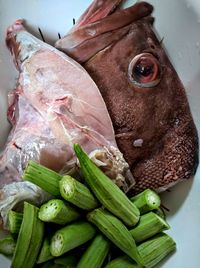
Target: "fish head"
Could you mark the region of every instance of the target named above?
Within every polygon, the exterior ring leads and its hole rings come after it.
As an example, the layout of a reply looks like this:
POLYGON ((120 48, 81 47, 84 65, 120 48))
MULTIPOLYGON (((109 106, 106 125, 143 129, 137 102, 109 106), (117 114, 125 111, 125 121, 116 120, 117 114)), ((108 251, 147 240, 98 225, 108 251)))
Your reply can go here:
MULTIPOLYGON (((198 138, 196 129, 193 121, 184 87, 170 61, 168 56, 153 29, 152 6, 144 2, 140 2, 129 8, 115 11, 101 19, 101 13, 96 22, 90 22, 73 29, 61 40, 57 41, 56 46, 72 56, 83 64, 86 69, 97 84, 106 104, 114 127, 117 144, 130 166, 133 175, 136 181, 133 191, 138 192, 146 188, 151 188, 161 192, 181 180, 190 178, 195 172, 198 164, 198 138)), ((104 1, 104 5, 107 6, 109 1, 104 1)), ((98 12, 102 12, 102 5, 98 12)), ((94 1, 96 3, 101 1, 94 1)))

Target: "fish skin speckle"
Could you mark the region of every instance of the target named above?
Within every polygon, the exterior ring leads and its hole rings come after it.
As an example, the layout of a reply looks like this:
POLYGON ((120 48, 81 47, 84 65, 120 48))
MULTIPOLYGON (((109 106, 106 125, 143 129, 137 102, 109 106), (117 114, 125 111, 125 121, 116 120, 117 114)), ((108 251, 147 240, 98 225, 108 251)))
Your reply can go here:
MULTIPOLYGON (((197 131, 193 121, 184 87, 163 48, 162 43, 154 33, 152 14, 153 7, 146 2, 138 2, 125 10, 115 10, 120 1, 106 1, 94 0, 85 14, 88 24, 83 15, 79 21, 80 25, 82 20, 83 26, 74 28, 61 41, 57 41, 56 46, 81 63, 91 76, 97 85, 105 102, 113 124, 117 145, 129 164, 136 183, 131 193, 136 193, 148 188, 163 191, 180 181, 188 179, 195 174, 198 164, 198 153, 199 145, 197 131), (128 72, 131 63, 138 56, 148 52, 152 57, 145 55, 148 66, 142 66, 143 59, 141 58, 139 68, 131 68, 132 73, 137 70, 135 77, 140 81, 134 84, 130 81, 128 72), (145 81, 148 81, 148 73, 145 68, 153 65, 158 72, 153 74, 159 83, 145 88, 145 81), (87 38, 87 31, 95 29, 98 34, 91 38, 87 38), (88 13, 95 8, 96 21, 93 16, 87 17, 88 13), (138 137, 142 137, 145 142, 145 146, 139 146, 138 137), (71 49, 71 41, 78 46, 71 49), (126 18, 130 18, 129 22, 123 24, 126 18), (108 5, 113 2, 113 6, 108 5), (145 72, 147 76, 143 77, 145 72)), ((183 56, 182 51, 177 51, 177 56, 180 61, 183 56)))
POLYGON ((133 146, 136 147, 142 147, 143 143, 143 139, 137 139, 133 141, 133 146))

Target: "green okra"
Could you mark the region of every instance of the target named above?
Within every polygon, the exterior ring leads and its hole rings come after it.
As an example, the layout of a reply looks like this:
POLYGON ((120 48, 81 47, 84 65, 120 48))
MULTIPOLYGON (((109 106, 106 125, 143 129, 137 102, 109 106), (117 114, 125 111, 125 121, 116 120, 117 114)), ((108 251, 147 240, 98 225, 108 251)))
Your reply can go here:
POLYGON ((81 258, 76 267, 77 268, 83 268, 87 267, 94 268, 98 268, 102 267, 102 265, 109 251, 110 247, 111 244, 109 240, 101 234, 98 234, 93 240, 89 246, 83 254, 81 258))
POLYGON ((60 197, 59 182, 61 180, 62 176, 56 172, 45 167, 31 160, 28 163, 27 167, 25 168, 23 176, 23 180, 29 181, 35 184, 41 188, 45 191, 55 196, 60 197))
POLYGON ((83 221, 79 221, 62 228, 57 231, 53 236, 51 240, 50 247, 50 251, 53 256, 58 257, 72 249, 77 247, 85 243, 91 239, 95 236, 96 230, 90 223, 83 221))
POLYGON ((112 260, 112 261, 107 264, 106 264, 105 268, 140 268, 144 267, 134 262, 133 261, 129 256, 125 255, 123 256, 121 256, 112 260))
MULTIPOLYGON (((56 264, 52 261, 48 261, 46 262, 41 264, 34 267, 37 268, 37 267, 40 268, 68 268, 68 266, 64 266, 62 265, 56 264)), ((71 268, 70 266, 69 268, 71 268)))
POLYGON ((161 233, 149 239, 138 246, 138 250, 140 253, 140 254, 144 260, 144 263, 146 268, 150 268, 154 267, 169 254, 175 250, 176 248, 176 244, 174 240, 168 235, 164 233, 161 233))
POLYGON ((0 239, 0 254, 6 255, 10 256, 8 255, 13 255, 13 254, 15 250, 16 245, 16 241, 14 239, 11 235, 8 235, 4 237, 5 238, 0 239))
POLYGON ((154 210, 153 211, 153 212, 165 220, 166 219, 166 215, 164 211, 160 206, 159 208, 158 208, 154 210))
MULTIPOLYGON (((173 252, 176 248, 176 244, 172 238, 168 235, 164 233, 161 233, 157 235, 140 244, 138 247, 138 250, 144 261, 144 267, 146 268, 152 268, 154 267, 168 255, 173 252)), ((106 268, 139 268, 143 267, 137 264, 130 258, 126 255, 117 258, 108 263, 105 267, 106 268)))
POLYGON ((157 193, 150 189, 147 189, 137 195, 130 198, 130 199, 134 204, 140 211, 140 214, 144 214, 155 209, 157 209, 160 207, 161 201, 159 196, 157 193))
POLYGON ((80 164, 85 180, 95 195, 102 205, 119 218, 128 226, 132 226, 136 225, 139 220, 140 213, 138 209, 128 198, 115 183, 102 172, 92 161, 82 149, 79 144, 75 144, 74 147, 75 152, 79 160, 80 164))
POLYGON ((11 266, 11 268, 25 268, 29 267, 30 268, 34 267, 42 243, 44 232, 44 223, 38 219, 38 208, 26 202, 24 202, 24 207, 23 218, 18 237, 15 251, 11 266))
POLYGON ((86 210, 91 210, 99 206, 99 204, 97 200, 86 186, 75 179, 68 175, 64 176, 63 177, 59 183, 61 196, 66 200, 71 203, 80 208, 86 210))
POLYGON ((99 208, 94 210, 87 215, 87 219, 99 228, 100 231, 109 239, 119 248, 139 264, 142 264, 143 261, 138 251, 134 240, 131 234, 123 223, 117 218, 109 212, 103 208, 99 208))
POLYGON ((79 218, 80 216, 79 212, 73 207, 69 204, 65 203, 63 200, 57 199, 51 199, 40 207, 38 215, 40 219, 41 220, 45 222, 50 222, 62 225, 64 225, 73 221, 79 218))
POLYGON ((54 259, 54 263, 61 266, 65 268, 76 268, 77 266, 77 264, 78 260, 76 255, 74 254, 68 254, 70 255, 59 257, 54 259))
POLYGON ((48 261, 54 258, 51 254, 50 251, 50 238, 48 237, 46 237, 43 242, 42 247, 41 247, 39 255, 37 259, 37 264, 43 263, 48 261))
POLYGON ((10 232, 14 234, 18 234, 20 229, 23 217, 23 213, 16 212, 12 210, 10 210, 8 214, 8 227, 10 232))
POLYGON ((152 212, 148 212, 150 213, 145 214, 140 217, 140 220, 136 227, 131 230, 130 231, 130 232, 134 239, 136 243, 142 242, 143 241, 153 236, 162 231, 167 230, 170 228, 169 224, 163 219, 156 214, 152 212))

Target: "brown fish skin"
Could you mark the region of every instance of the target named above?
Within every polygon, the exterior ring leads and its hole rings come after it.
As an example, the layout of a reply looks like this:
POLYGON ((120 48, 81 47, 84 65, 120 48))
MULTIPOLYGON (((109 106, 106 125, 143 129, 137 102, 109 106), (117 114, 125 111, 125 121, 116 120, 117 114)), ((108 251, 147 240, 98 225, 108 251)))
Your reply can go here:
MULTIPOLYGON (((175 70, 171 64, 165 52, 153 31, 152 24, 152 18, 149 15, 119 29, 119 31, 126 28, 123 38, 117 40, 91 57, 88 61, 84 63, 84 66, 98 86, 109 112, 114 128, 118 146, 131 168, 132 173, 136 181, 136 185, 129 191, 132 193, 140 192, 146 188, 150 188, 160 191, 165 190, 180 181, 185 179, 189 179, 195 173, 198 163, 198 140, 197 131, 192 118, 186 94, 183 86, 175 70), (131 61, 142 53, 149 53, 148 56, 159 70, 155 80, 160 77, 160 82, 148 86, 148 75, 139 70, 139 77, 136 69, 130 74, 129 70, 131 61), (135 83, 129 78, 132 74, 143 81, 144 83, 135 83)), ((144 62, 140 67, 153 67, 147 60, 147 66, 144 62)), ((154 82, 150 72, 149 77, 154 82)), ((67 51, 67 45, 65 42, 65 48, 67 51)), ((81 48, 78 54, 81 55, 81 48)), ((95 42, 94 38, 91 42, 95 42)), ((153 73, 157 69, 153 69, 153 73)))

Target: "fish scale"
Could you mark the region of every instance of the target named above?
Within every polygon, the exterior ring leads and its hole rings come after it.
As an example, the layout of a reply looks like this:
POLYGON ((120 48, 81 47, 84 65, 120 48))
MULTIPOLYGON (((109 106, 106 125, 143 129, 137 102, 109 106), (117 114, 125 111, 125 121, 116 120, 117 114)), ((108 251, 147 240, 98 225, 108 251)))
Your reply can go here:
POLYGON ((81 63, 91 76, 97 85, 107 106, 113 125, 118 146, 129 164, 136 183, 131 191, 133 193, 139 192, 149 187, 158 191, 163 191, 180 181, 188 179, 194 175, 198 164, 198 152, 199 146, 197 132, 190 110, 185 90, 160 41, 154 33, 153 24, 154 19, 151 14, 154 8, 149 4, 141 1, 124 10, 116 9, 116 3, 114 10, 105 16, 101 16, 102 10, 107 8, 107 1, 94 0, 88 9, 87 20, 84 20, 85 12, 74 27, 60 40, 56 42, 55 46, 81 63), (96 6, 96 19, 89 23, 89 11, 96 6), (86 32, 95 27, 97 35, 90 38, 86 32), (139 147, 134 145, 136 140, 143 140, 139 147), (73 43, 74 47, 69 46, 73 43))

